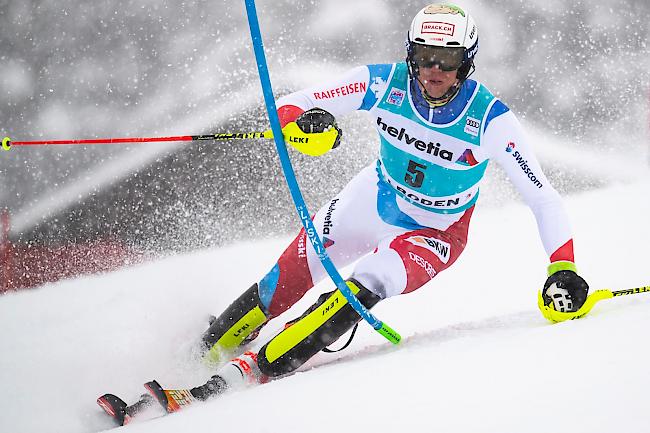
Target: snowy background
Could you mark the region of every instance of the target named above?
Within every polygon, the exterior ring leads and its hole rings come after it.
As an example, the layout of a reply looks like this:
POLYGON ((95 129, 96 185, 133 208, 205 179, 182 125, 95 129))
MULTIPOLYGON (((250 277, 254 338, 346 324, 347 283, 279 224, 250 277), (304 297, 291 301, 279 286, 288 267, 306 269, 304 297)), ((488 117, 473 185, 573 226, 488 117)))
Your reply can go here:
MULTIPOLYGON (((298 226, 271 144, 249 141, 240 143, 18 148, 0 154, 0 205, 12 210, 14 243, 54 244, 114 236, 166 258, 115 273, 67 281, 0 297, 0 382, 1 432, 98 432, 112 427, 93 400, 108 391, 132 400, 144 391, 140 384, 155 377, 168 387, 195 385, 211 375, 191 354, 210 314, 216 314, 269 269, 298 226)), ((457 264, 419 292, 377 305, 376 314, 403 334, 404 344, 396 350, 364 325, 350 348, 338 356, 321 354, 298 375, 255 389, 233 394, 172 417, 130 426, 124 431, 176 431, 327 432, 340 422, 348 430, 367 427, 382 432, 413 429, 450 432, 647 431, 650 420, 646 406, 650 375, 647 371, 650 294, 601 302, 585 320, 549 326, 536 309, 536 290, 545 279, 545 257, 531 216, 498 168, 489 168, 466 251, 457 264)), ((0 131, 15 140, 170 135, 265 129, 267 124, 242 1, 0 1, 0 131)), ((475 78, 484 82, 514 110, 529 129, 545 171, 566 198, 574 228, 578 266, 593 289, 647 286, 648 201, 648 126, 649 66, 647 46, 650 5, 646 0, 576 2, 500 0, 461 3, 474 14, 481 33, 475 78)), ((406 28, 424 2, 359 0, 283 1, 259 0, 258 5, 274 89, 279 96, 360 64, 401 61, 406 28)), ((377 145, 372 126, 362 112, 339 120, 345 136, 342 147, 319 159, 292 155, 309 208, 313 211, 375 157, 377 145)), ((286 315, 291 319, 331 285, 325 282, 286 315)), ((278 328, 268 327, 260 340, 278 328)))
MULTIPOLYGON (((169 1, 125 0, 82 2, 78 0, 42 1, 0 1, 0 131, 16 140, 171 135, 266 129, 267 124, 242 1, 169 1)), ((276 179, 281 176, 272 144, 263 142, 20 148, 0 155, 0 202, 12 210, 14 241, 57 244, 112 235, 146 249, 165 253, 226 244, 233 241, 290 234, 298 227, 285 186, 276 179), (252 209, 264 209, 264 219, 252 209)), ((604 186, 610 173, 575 172, 575 158, 592 157, 617 161, 624 156, 638 162, 648 162, 648 124, 649 66, 647 46, 650 5, 646 0, 609 1, 499 0, 462 3, 475 15, 481 37, 475 78, 481 80, 506 102, 520 118, 542 131, 538 141, 543 164, 553 183, 564 193, 604 186), (550 149, 553 137, 564 139, 560 149, 550 149)), ((404 57, 404 41, 411 18, 425 3, 400 0, 345 0, 279 1, 261 0, 258 6, 275 93, 280 95, 314 83, 360 64, 401 61, 404 57)), ((296 167, 310 209, 320 206, 376 155, 377 139, 363 112, 338 119, 344 131, 344 145, 324 158, 312 159, 295 155, 296 167)), ((491 168, 489 179, 496 182, 495 188, 484 188, 483 204, 499 205, 513 196, 499 171, 491 168)))
MULTIPOLYGON (((296 375, 259 387, 224 396, 165 418, 131 424, 119 431, 145 433, 214 432, 285 433, 370 431, 385 433, 401 431, 530 433, 554 431, 579 433, 647 433, 650 422, 647 400, 650 386, 648 330, 650 326, 650 294, 638 294, 600 302, 585 319, 554 325, 547 323, 536 308, 536 289, 544 282, 546 261, 530 210, 516 203, 497 210, 479 206, 470 229, 470 243, 456 265, 416 292, 380 303, 373 311, 404 336, 400 347, 394 347, 363 323, 350 347, 340 354, 319 354, 296 375)), ((245 243, 175 257, 107 275, 68 281, 0 297, 0 383, 1 431, 15 433, 90 433, 112 428, 113 423, 94 402, 99 395, 109 391, 133 402, 144 390, 141 384, 155 378, 168 388, 199 385, 212 374, 191 356, 211 312, 217 314, 253 280, 266 273, 289 238, 245 243)), ((647 249, 650 237, 647 225, 650 203, 646 198, 650 177, 632 183, 574 195, 566 201, 575 227, 578 266, 593 288, 630 288, 649 284, 647 249), (624 210, 602 203, 628 202, 624 210)), ((255 348, 332 286, 325 281, 293 308, 264 329, 255 348)))

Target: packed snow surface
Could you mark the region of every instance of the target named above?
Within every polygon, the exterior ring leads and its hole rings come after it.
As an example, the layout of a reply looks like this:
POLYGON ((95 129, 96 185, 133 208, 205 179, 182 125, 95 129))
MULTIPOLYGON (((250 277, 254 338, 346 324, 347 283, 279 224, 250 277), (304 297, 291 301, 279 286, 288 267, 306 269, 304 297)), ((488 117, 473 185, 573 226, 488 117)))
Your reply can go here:
MULTIPOLYGON (((385 432, 408 431, 455 432, 648 432, 650 416, 647 406, 650 377, 649 362, 650 294, 639 294, 602 301, 583 319, 551 326, 536 309, 536 293, 545 278, 546 260, 531 212, 524 205, 513 203, 498 209, 479 207, 474 218, 467 249, 456 264, 417 292, 382 302, 372 311, 402 334, 403 342, 396 348, 363 324, 350 348, 337 354, 319 354, 295 375, 258 387, 237 391, 170 416, 130 424, 120 431, 168 433, 209 431, 220 432, 385 432)), ((110 274, 81 278, 0 297, 0 382, 1 432, 98 432, 115 427, 94 401, 100 395, 109 391, 133 402, 144 390, 142 383, 155 378, 168 388, 198 385, 212 373, 192 355, 210 314, 216 314, 269 269, 290 238, 240 244, 165 259, 110 274)), ((573 225, 579 270, 593 288, 620 289, 649 285, 647 246, 650 242, 648 189, 650 180, 646 178, 565 198, 573 225)), ((258 347, 287 320, 294 317, 332 285, 325 280, 296 306, 265 329, 256 343, 258 347)))

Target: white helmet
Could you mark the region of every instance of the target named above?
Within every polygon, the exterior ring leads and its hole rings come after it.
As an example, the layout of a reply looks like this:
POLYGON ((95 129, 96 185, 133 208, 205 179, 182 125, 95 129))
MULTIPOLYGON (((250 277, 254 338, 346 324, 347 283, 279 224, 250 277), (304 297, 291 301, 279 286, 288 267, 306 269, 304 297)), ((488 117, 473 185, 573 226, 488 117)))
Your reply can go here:
POLYGON ((443 70, 451 71, 458 70, 458 78, 463 82, 473 68, 473 61, 478 49, 478 30, 472 17, 458 6, 448 3, 430 4, 417 13, 413 20, 408 34, 407 49, 407 62, 411 75, 417 78, 420 66, 429 67, 436 64, 443 70))

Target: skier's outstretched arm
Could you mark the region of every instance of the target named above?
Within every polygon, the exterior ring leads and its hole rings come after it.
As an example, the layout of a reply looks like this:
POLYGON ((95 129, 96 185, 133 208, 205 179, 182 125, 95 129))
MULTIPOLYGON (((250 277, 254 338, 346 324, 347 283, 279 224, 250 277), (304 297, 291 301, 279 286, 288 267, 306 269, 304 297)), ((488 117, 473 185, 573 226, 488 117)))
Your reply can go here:
MULTIPOLYGON (((365 109, 374 93, 371 82, 375 75, 380 73, 377 67, 371 65, 355 67, 338 77, 305 89, 300 90, 279 98, 276 104, 282 127, 293 120, 305 111, 314 108, 320 108, 329 112, 335 117, 339 117, 360 109, 365 109)), ((387 74, 382 69, 383 75, 387 74)))
POLYGON ((277 102, 279 120, 285 135, 290 137, 288 143, 302 153, 313 156, 319 156, 338 146, 340 142, 342 133, 336 122, 337 117, 359 110, 370 110, 386 91, 386 82, 394 68, 394 64, 377 64, 356 67, 338 77, 308 88, 294 92, 281 98, 277 102))
POLYGON ((548 277, 543 287, 542 295, 546 306, 551 306, 558 311, 577 311, 585 302, 588 291, 588 284, 578 275, 574 257, 573 242, 568 216, 561 197, 545 175, 533 152, 528 138, 516 117, 498 100, 492 110, 491 114, 500 113, 491 118, 488 114, 488 123, 485 130, 485 144, 491 155, 506 172, 508 176, 535 215, 541 240, 550 260, 547 270, 548 277))

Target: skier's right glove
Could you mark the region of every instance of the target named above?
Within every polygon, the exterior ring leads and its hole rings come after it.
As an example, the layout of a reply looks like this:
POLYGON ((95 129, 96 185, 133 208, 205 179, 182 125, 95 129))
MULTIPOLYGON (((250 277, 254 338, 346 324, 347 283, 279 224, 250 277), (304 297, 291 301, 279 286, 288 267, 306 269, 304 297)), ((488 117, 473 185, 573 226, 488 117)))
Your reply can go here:
POLYGON ((325 110, 318 108, 313 108, 304 112, 293 122, 288 123, 283 129, 283 133, 287 141, 295 148, 302 153, 312 156, 320 156, 339 145, 342 133, 341 129, 337 126, 336 121, 333 115, 325 110))
POLYGON ((554 314, 554 312, 567 313, 573 313, 578 311, 586 301, 589 287, 585 280, 576 273, 577 270, 574 263, 569 262, 555 263, 549 265, 549 275, 540 296, 543 303, 540 307, 543 315, 548 319, 555 322, 562 320, 568 316, 561 314, 554 314))

